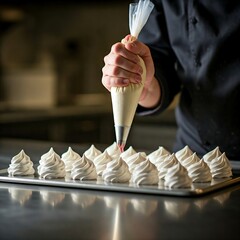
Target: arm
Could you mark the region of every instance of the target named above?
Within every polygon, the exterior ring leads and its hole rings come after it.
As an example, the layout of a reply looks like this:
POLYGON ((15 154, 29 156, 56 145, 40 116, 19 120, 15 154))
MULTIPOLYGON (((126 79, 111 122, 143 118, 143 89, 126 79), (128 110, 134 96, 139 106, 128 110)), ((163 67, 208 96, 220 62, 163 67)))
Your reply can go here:
POLYGON ((137 110, 138 114, 143 115, 158 113, 164 111, 169 105, 172 101, 175 96, 181 89, 181 84, 175 70, 175 66, 176 58, 170 43, 165 14, 161 5, 160 1, 156 1, 152 0, 155 5, 154 9, 149 18, 146 24, 142 30, 139 36, 138 40, 144 43, 149 47, 154 66, 155 71, 154 76, 157 80, 160 86, 161 92, 161 97, 156 107, 151 109, 145 108, 140 105, 137 110))
MULTIPOLYGON (((102 84, 109 90, 113 86, 127 86, 130 82, 137 83, 141 81, 141 77, 142 69, 139 63, 138 55, 144 60, 147 72, 147 77, 145 84, 139 103, 137 111, 144 115, 145 114, 150 114, 164 110, 171 102, 176 93, 180 90, 180 84, 176 75, 174 67, 174 54, 173 54, 169 43, 163 14, 156 8, 152 13, 147 23, 143 29, 139 37, 140 42, 136 40, 127 44, 117 43, 111 47, 111 51, 104 59, 105 65, 102 70, 103 70, 102 84)), ((127 35, 124 39, 126 43, 131 36, 127 35)))

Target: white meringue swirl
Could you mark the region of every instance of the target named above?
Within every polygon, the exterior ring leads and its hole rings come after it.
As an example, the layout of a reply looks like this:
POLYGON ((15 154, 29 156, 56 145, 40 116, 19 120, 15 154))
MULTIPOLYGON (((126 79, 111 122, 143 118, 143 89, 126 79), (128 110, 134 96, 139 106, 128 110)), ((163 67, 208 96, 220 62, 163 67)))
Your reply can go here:
POLYGON ((193 154, 192 150, 190 149, 188 145, 187 144, 184 148, 176 152, 175 155, 179 162, 182 163, 183 160, 187 158, 193 154))
POLYGON ((187 168, 193 164, 200 161, 200 158, 196 155, 198 154, 194 153, 192 155, 182 160, 181 163, 185 168, 187 168))
POLYGON ((225 153, 224 152, 221 156, 212 160, 209 165, 211 173, 213 178, 225 178, 230 177, 232 176, 232 172, 230 164, 228 158, 227 158, 225 153))
POLYGON ((125 159, 125 161, 128 165, 130 173, 132 173, 135 167, 140 163, 146 160, 147 158, 147 156, 145 152, 138 152, 134 154, 125 159))
POLYGON ((71 147, 69 147, 67 152, 66 152, 62 154, 61 158, 65 164, 65 168, 66 172, 71 172, 72 167, 74 162, 78 160, 78 159, 82 157, 77 153, 74 151, 73 151, 71 147))
POLYGON ((173 154, 163 159, 164 160, 157 165, 158 172, 159 170, 158 176, 159 174, 159 179, 164 179, 167 172, 169 168, 170 168, 178 163, 177 157, 176 159, 174 152, 173 154))
POLYGON ((21 150, 20 153, 15 156, 11 159, 11 164, 9 165, 8 172, 10 176, 14 176, 16 175, 21 176, 32 175, 36 172, 35 171, 33 167, 33 163, 28 155, 25 154, 24 150, 21 150))
POLYGON ((109 155, 110 155, 112 159, 116 158, 120 156, 121 152, 116 142, 114 142, 114 143, 105 149, 109 155))
POLYGON ((132 182, 137 185, 151 185, 158 184, 159 180, 158 175, 158 171, 155 165, 153 164, 152 164, 148 159, 138 164, 135 168, 132 174, 131 182, 132 182))
POLYGON ((85 155, 87 158, 88 159, 92 161, 94 161, 95 157, 96 157, 102 153, 99 149, 98 149, 92 144, 89 149, 86 150, 83 155, 85 155))
POLYGON ((159 146, 159 148, 151 153, 147 156, 150 161, 154 164, 155 164, 158 159, 164 156, 166 156, 164 157, 168 156, 172 154, 162 146, 159 146))
POLYGON ((185 168, 179 163, 177 163, 177 164, 168 169, 165 178, 164 186, 170 188, 190 188, 192 183, 192 181, 188 175, 186 168, 185 168))
POLYGON ((131 145, 128 149, 121 153, 120 157, 125 161, 126 159, 136 153, 136 151, 131 145))
POLYGON ((104 152, 96 157, 93 162, 96 167, 97 175, 101 176, 104 169, 105 169, 108 162, 112 161, 112 158, 108 153, 106 149, 104 152))
POLYGON ((51 148, 49 152, 43 155, 42 156, 39 162, 38 171, 40 178, 49 179, 60 178, 64 178, 66 174, 64 162, 63 162, 58 154, 54 152, 55 151, 51 148), (50 155, 49 153, 50 151, 50 155))
POLYGON ((222 154, 219 148, 220 147, 217 147, 211 151, 207 153, 203 156, 203 159, 209 166, 212 160, 217 158, 221 156, 222 154))
POLYGON ((93 162, 90 160, 84 155, 80 159, 73 163, 73 165, 71 173, 71 178, 74 180, 82 180, 80 181, 87 180, 95 180, 97 179, 97 175, 96 168, 93 162))
POLYGON ((203 159, 199 160, 201 161, 196 161, 196 162, 187 167, 188 174, 190 178, 191 178, 193 183, 198 182, 210 182, 212 180, 212 176, 210 170, 210 169, 206 163, 205 163, 203 159))
POLYGON ((122 183, 129 182, 130 178, 131 178, 131 174, 129 171, 128 166, 124 160, 120 157, 118 158, 117 158, 108 163, 107 164, 106 169, 102 172, 102 176, 103 180, 107 182, 118 183, 122 183))

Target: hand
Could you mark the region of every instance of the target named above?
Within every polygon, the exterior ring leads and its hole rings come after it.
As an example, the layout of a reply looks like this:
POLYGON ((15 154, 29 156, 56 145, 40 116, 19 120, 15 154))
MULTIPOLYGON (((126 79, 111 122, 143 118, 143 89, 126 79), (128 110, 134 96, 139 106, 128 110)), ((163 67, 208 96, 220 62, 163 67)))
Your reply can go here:
POLYGON ((147 95, 149 86, 152 85, 153 81, 155 80, 154 86, 156 86, 156 80, 154 77, 154 73, 155 71, 153 62, 149 48, 146 45, 139 41, 132 39, 132 36, 128 35, 123 39, 124 44, 119 42, 113 45, 109 54, 105 56, 104 61, 105 65, 102 70, 103 75, 102 78, 102 84, 110 91, 111 87, 121 87, 126 86, 130 83, 138 83, 142 81, 141 76, 143 70, 140 64, 139 55, 143 60, 146 67, 146 73, 147 73, 143 91, 139 101, 144 103, 144 99, 147 95))

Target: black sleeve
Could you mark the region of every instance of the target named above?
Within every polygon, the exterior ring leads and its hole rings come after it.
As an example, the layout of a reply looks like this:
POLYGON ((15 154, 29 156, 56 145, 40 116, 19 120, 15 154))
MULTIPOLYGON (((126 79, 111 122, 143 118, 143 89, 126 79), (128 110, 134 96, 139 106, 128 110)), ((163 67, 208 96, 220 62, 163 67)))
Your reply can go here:
POLYGON ((161 98, 158 106, 152 109, 148 109, 143 107, 139 105, 137 109, 137 115, 147 115, 161 112, 167 108, 172 101, 175 95, 180 91, 181 85, 175 70, 175 56, 172 50, 169 42, 168 33, 165 20, 165 14, 159 1, 152 1, 155 5, 153 10, 146 24, 143 28, 139 35, 138 40, 146 44, 150 49, 152 57, 154 62, 155 70, 155 78, 159 81, 161 88, 161 98))

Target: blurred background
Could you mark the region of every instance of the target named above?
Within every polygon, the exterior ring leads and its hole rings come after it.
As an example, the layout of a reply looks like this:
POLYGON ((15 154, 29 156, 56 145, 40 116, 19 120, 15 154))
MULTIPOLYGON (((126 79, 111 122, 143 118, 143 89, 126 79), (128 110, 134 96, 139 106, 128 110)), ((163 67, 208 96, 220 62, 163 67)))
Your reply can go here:
MULTIPOLYGON (((111 144, 115 139, 110 95, 101 84, 103 61, 104 56, 108 53, 112 44, 120 40, 129 33, 128 20, 128 9, 130 1, 123 0, 119 1, 39 1, 21 1, 1 0, 0 5, 0 138, 16 138, 77 143, 92 143, 111 144)), ((176 125, 173 110, 174 105, 158 117, 136 117, 131 130, 128 144, 136 148, 153 149, 161 145, 171 149, 176 131, 176 125)))

